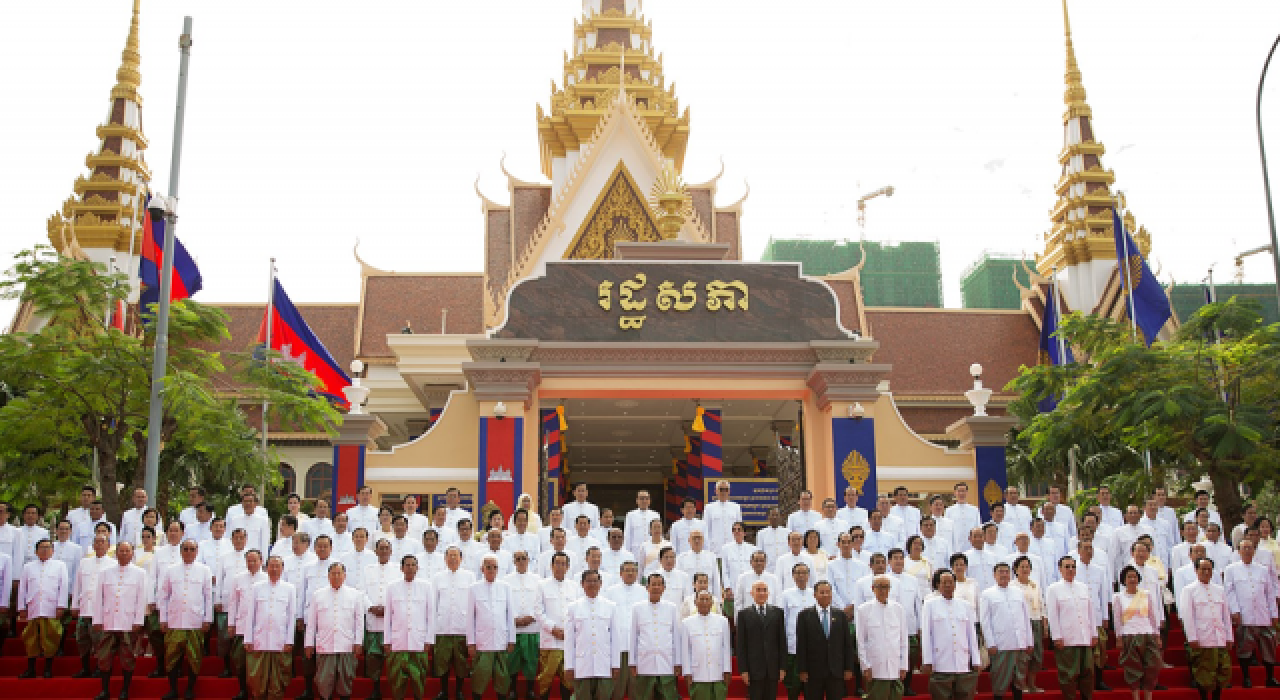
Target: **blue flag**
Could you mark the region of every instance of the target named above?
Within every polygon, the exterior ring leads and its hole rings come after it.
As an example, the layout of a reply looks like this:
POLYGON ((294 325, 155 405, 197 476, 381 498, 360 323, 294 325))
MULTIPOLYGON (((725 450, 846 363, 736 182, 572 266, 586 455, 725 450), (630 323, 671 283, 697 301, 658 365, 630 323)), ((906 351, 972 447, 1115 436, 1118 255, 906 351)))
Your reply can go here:
POLYGON ((1172 314, 1169 299, 1151 271, 1134 240, 1125 229, 1116 209, 1113 206, 1113 221, 1117 256, 1122 282, 1131 297, 1131 312, 1138 328, 1142 331, 1145 343, 1149 347, 1172 314))
MULTIPOLYGON (((158 303, 160 296, 160 286, 166 222, 163 217, 153 217, 149 208, 145 212, 139 274, 143 289, 140 296, 140 305, 144 317, 150 317, 149 305, 158 303)), ((170 300, 175 301, 189 298, 202 289, 202 280, 198 267, 181 242, 175 236, 170 300)))
MULTIPOLYGON (((1040 364, 1059 366, 1076 362, 1069 344, 1055 336, 1059 328, 1060 312, 1057 288, 1056 284, 1051 287, 1051 293, 1046 299, 1039 346, 1040 356, 1040 364)), ((1060 401, 1060 396, 1049 396, 1039 402, 1038 407, 1041 412, 1051 412, 1060 401)))

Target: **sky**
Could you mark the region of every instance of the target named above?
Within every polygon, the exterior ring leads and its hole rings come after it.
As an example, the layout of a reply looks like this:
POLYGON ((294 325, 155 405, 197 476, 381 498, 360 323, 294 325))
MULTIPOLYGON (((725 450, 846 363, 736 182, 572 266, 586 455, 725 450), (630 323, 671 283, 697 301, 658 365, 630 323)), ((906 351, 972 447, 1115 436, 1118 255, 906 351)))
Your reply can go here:
MULTIPOLYGON (((141 35, 143 115, 154 190, 167 193, 182 16, 195 18, 177 233, 202 268, 205 302, 264 302, 270 257, 275 256, 282 282, 296 302, 357 301, 359 270, 351 249, 377 268, 405 271, 474 271, 483 268, 481 205, 472 183, 501 204, 508 199, 500 158, 517 178, 540 181, 534 105, 548 106, 551 80, 559 84, 581 0, 356 1, 143 0, 141 35)), ((770 238, 857 239, 856 200, 862 193, 893 184, 896 195, 869 203, 865 233, 868 240, 940 242, 945 306, 960 307, 959 277, 984 252, 1033 254, 1042 250, 1062 143, 1064 48, 1061 5, 1054 0, 868 2, 844 0, 647 0, 642 4, 668 79, 693 117, 683 176, 691 184, 712 178, 725 162, 717 202, 730 205, 750 187, 742 224, 744 258, 756 261, 770 238)), ((1280 3, 1269 0, 1230 2, 1073 0, 1070 5, 1074 43, 1108 167, 1138 220, 1153 235, 1153 263, 1163 281, 1198 282, 1213 264, 1218 281, 1232 278, 1236 253, 1269 242, 1255 127, 1254 103, 1259 72, 1280 24, 1280 3)), ((1 169, 0 267, 18 251, 46 240, 46 220, 69 194, 103 121, 129 24, 131 0, 0 2, 0 83, 6 96, 0 124, 8 166, 1 169)), ((1271 170, 1280 187, 1280 67, 1263 98, 1264 129, 1273 138, 1271 170)), ((1243 267, 1247 282, 1273 282, 1271 257, 1260 254, 1243 267)), ((0 300, 0 318, 7 327, 16 305, 0 300)))

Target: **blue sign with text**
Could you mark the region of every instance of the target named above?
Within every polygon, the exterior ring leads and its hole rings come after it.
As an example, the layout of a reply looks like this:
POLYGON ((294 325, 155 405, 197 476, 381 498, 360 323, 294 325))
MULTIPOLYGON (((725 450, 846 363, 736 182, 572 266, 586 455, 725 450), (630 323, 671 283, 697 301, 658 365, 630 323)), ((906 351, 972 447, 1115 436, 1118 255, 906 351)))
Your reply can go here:
POLYGON ((778 506, 779 498, 779 487, 778 480, 773 478, 724 478, 714 481, 708 480, 704 486, 707 491, 704 495, 708 503, 716 499, 710 491, 718 481, 728 481, 730 488, 729 500, 738 503, 741 508, 744 524, 748 526, 768 526, 768 509, 778 506))

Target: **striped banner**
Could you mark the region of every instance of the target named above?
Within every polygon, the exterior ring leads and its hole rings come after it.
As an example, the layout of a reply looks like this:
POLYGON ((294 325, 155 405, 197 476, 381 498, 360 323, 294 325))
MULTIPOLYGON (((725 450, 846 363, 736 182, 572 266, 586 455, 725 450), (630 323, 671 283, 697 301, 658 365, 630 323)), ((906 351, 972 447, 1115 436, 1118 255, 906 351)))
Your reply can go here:
MULTIPOLYGON (((701 464, 702 472, 701 476, 704 481, 713 482, 723 476, 722 427, 722 417, 720 409, 706 409, 703 416, 705 429, 701 434, 701 464)), ((699 495, 705 495, 705 490, 699 489, 699 495)))
POLYGON ((553 507, 559 503, 558 495, 560 494, 564 477, 562 459, 562 442, 558 416, 554 409, 542 409, 541 414, 542 431, 547 463, 547 492, 545 496, 547 507, 553 507))
POLYGON ((697 512, 701 513, 704 505, 703 488, 703 464, 702 459, 703 439, 699 436, 690 436, 691 451, 688 455, 688 466, 685 483, 686 489, 681 498, 682 503, 685 498, 691 498, 695 501, 697 512))
POLYGON ((434 425, 439 418, 442 412, 443 408, 430 408, 429 411, 429 419, 428 428, 434 425))

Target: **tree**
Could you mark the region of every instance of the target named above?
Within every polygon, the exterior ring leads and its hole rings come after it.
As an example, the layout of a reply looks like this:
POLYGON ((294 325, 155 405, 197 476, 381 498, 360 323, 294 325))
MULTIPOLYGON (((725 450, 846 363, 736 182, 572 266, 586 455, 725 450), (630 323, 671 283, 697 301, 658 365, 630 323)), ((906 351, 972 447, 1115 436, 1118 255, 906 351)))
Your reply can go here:
POLYGON ((1061 333, 1084 361, 1072 365, 1024 367, 1007 388, 1020 396, 1009 408, 1028 426, 1015 439, 1015 449, 1028 472, 1059 474, 1069 452, 1076 448, 1090 480, 1110 479, 1138 494, 1163 481, 1162 469, 1171 467, 1206 473, 1214 486, 1214 497, 1225 523, 1241 521, 1240 484, 1260 491, 1280 468, 1276 419, 1280 373, 1280 324, 1265 327, 1253 303, 1235 298, 1205 306, 1184 324, 1174 340, 1147 347, 1133 339, 1128 325, 1103 318, 1074 314, 1064 320, 1061 333), (1052 412, 1038 413, 1037 402, 1052 395, 1062 399, 1052 412), (1142 455, 1149 450, 1156 468, 1150 478, 1144 473, 1142 455))
MULTIPOLYGON (((122 494, 143 483, 154 336, 149 327, 141 338, 103 325, 104 311, 129 293, 124 274, 108 274, 101 264, 61 257, 44 245, 18 254, 14 266, 0 282, 0 295, 29 302, 42 322, 35 331, 0 336, 0 386, 7 387, 0 413, 0 459, 5 463, 0 491, 54 504, 73 500, 80 484, 88 480, 95 452, 107 517, 119 518, 122 494)), ((318 380, 301 368, 288 362, 264 363, 247 352, 223 354, 210 349, 229 337, 224 312, 187 299, 171 305, 168 363, 163 399, 160 505, 166 504, 169 488, 184 489, 189 483, 277 483, 278 461, 258 449, 257 434, 238 407, 239 401, 271 401, 275 417, 310 431, 330 430, 339 417, 335 409, 313 391, 318 380)))

